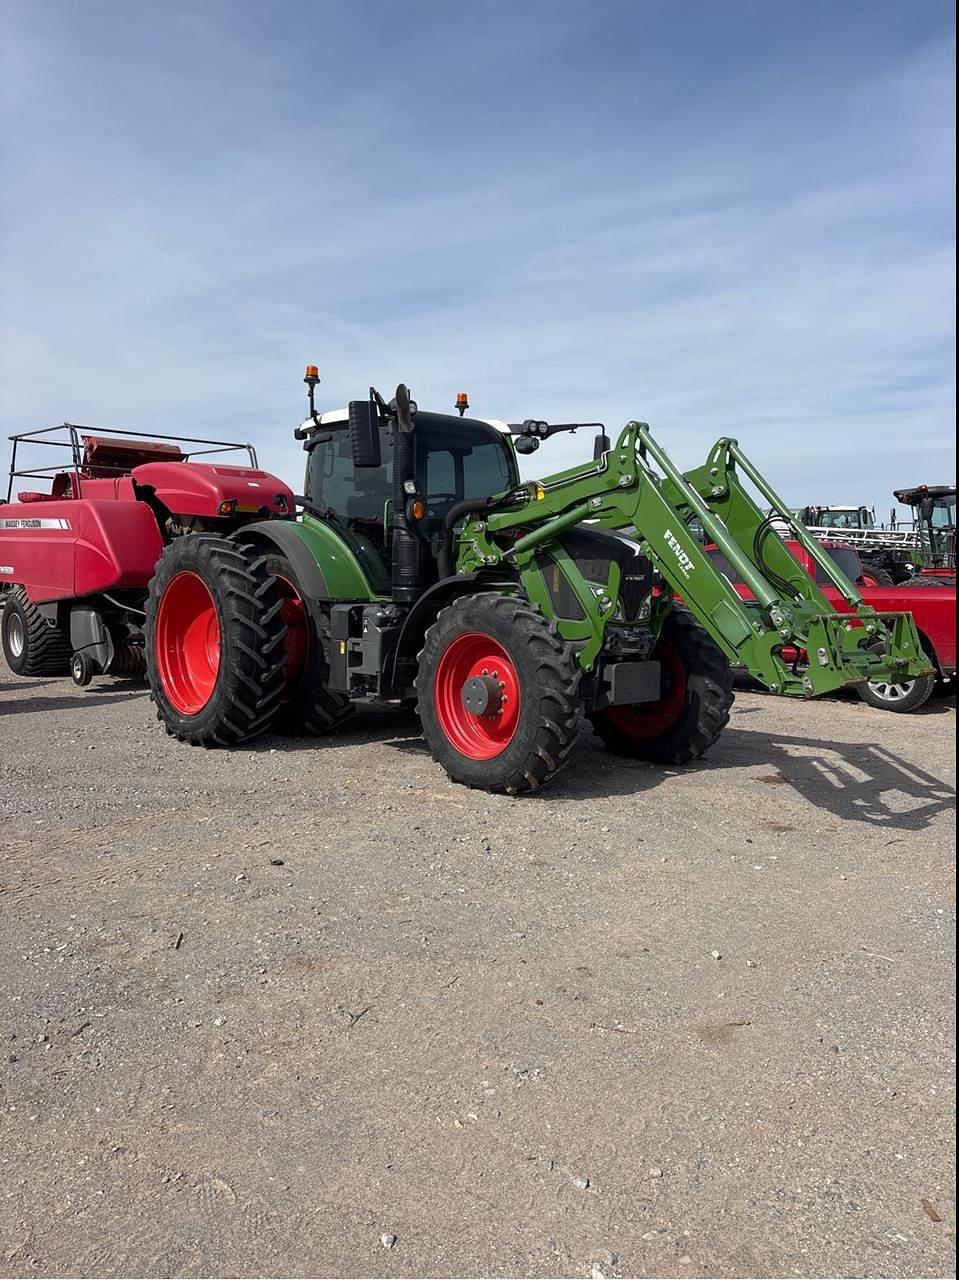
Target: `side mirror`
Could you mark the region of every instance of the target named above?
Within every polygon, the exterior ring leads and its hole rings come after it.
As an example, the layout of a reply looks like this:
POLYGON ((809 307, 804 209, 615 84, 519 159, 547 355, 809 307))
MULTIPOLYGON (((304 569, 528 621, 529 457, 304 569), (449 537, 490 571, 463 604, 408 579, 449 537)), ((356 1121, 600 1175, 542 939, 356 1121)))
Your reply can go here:
POLYGON ((594 460, 598 460, 611 449, 611 441, 609 437, 605 432, 602 432, 595 437, 593 455, 594 460))
POLYGON ((540 440, 535 437, 520 436, 515 439, 514 444, 516 452, 524 455, 534 453, 540 447, 540 440))
POLYGON ((349 433, 353 465, 359 468, 375 468, 381 466, 381 452, 379 430, 379 418, 372 403, 368 401, 350 401, 349 406, 349 433))
POLYGON ((933 497, 929 495, 924 495, 921 500, 919 508, 921 518, 925 521, 931 521, 935 507, 935 501, 933 497))

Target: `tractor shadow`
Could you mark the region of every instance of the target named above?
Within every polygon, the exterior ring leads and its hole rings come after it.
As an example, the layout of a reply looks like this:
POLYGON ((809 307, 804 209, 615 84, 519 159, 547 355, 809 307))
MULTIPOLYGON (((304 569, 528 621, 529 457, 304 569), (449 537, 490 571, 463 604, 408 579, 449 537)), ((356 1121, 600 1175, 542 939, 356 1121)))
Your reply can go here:
MULTIPOLYGON (((917 709, 907 713, 910 717, 925 716, 935 716, 955 712, 957 705, 957 698, 954 692, 937 690, 927 702, 917 709)), ((840 690, 815 700, 819 704, 828 705, 834 702, 866 710, 866 705, 853 690, 840 690)), ((762 684, 745 676, 736 676, 735 687, 749 693, 762 695, 769 700, 777 700, 779 696, 770 693, 762 684)), ((891 716, 896 713, 880 712, 891 716)))
POLYGON ((77 690, 60 696, 32 695, 32 690, 39 685, 56 684, 64 686, 63 680, 31 681, 29 686, 23 684, 0 686, 0 715, 12 716, 71 710, 81 711, 86 703, 92 713, 95 709, 111 703, 124 702, 141 698, 149 693, 145 682, 125 679, 90 686, 84 691, 77 690), (3 695, 22 691, 26 688, 31 689, 31 696, 15 698, 3 695))
POLYGON ((417 717, 399 709, 358 707, 343 725, 328 735, 313 736, 308 734, 292 735, 269 733, 242 744, 242 750, 254 754, 277 752, 286 754, 313 753, 343 748, 378 744, 409 753, 429 755, 417 717))
MULTIPOLYGON (((659 787, 672 777, 736 769, 747 776, 736 783, 761 792, 767 787, 774 802, 777 787, 791 790, 814 808, 849 822, 907 832, 924 831, 938 814, 953 810, 956 794, 947 784, 878 743, 836 741, 729 726, 705 758, 685 767, 627 759, 610 754, 584 724, 584 733, 568 765, 543 793, 524 797, 522 803, 550 805, 618 796, 635 796, 659 787), (759 769, 763 772, 750 778, 749 772, 759 769)), ((248 746, 252 751, 313 751, 379 744, 407 756, 429 757, 417 718, 407 712, 362 709, 340 730, 326 738, 265 737, 248 746)), ((739 714, 747 715, 759 709, 745 708, 739 714)))
MULTIPOLYGON (((876 742, 851 743, 729 727, 703 760, 677 770, 666 766, 640 766, 659 774, 712 772, 725 769, 752 770, 762 766, 763 773, 744 780, 748 787, 769 787, 773 797, 777 788, 794 792, 813 807, 849 822, 912 833, 925 830, 939 814, 954 811, 956 795, 950 785, 876 742)), ((591 795, 632 792, 636 766, 626 761, 620 788, 614 788, 615 775, 604 774, 591 795)))

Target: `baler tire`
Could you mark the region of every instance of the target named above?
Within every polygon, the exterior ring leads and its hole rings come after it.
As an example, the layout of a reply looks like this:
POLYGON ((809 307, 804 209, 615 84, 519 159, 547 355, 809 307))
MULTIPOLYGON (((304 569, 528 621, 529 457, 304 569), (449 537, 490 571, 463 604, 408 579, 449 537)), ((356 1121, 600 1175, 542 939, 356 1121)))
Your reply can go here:
POLYGON ((8 593, 3 607, 2 628, 2 648, 7 665, 14 674, 30 677, 49 675, 64 675, 69 673, 72 650, 68 637, 62 629, 48 622, 39 608, 29 597, 22 586, 17 586, 8 593))
MULTIPOLYGON (((515 795, 538 790, 566 765, 577 738, 582 707, 579 695, 580 671, 573 646, 561 638, 555 624, 526 599, 489 592, 460 597, 440 612, 426 633, 423 647, 418 656, 417 711, 430 752, 452 780, 485 791, 515 795), (509 681, 515 687, 510 736, 486 744, 488 755, 466 754, 450 739, 463 717, 449 701, 460 697, 452 667, 445 698, 443 672, 456 646, 473 638, 490 646, 509 670, 509 681)), ((460 746, 470 746, 460 731, 460 746)))
MULTIPOLYGON (((671 721, 665 713, 661 729, 647 719, 660 704, 638 704, 637 708, 611 707, 590 716, 594 730, 610 751, 627 757, 680 765, 698 758, 718 739, 727 724, 734 699, 732 670, 726 657, 701 626, 689 613, 674 608, 665 620, 657 647, 651 655, 656 659, 658 650, 663 659, 678 660, 683 669, 683 684, 671 721)), ((668 695, 659 701, 668 707, 668 695)))
POLYGON ((229 747, 251 739, 271 728, 284 691, 285 631, 280 600, 273 577, 267 571, 265 557, 216 535, 193 534, 176 539, 166 547, 150 583, 146 604, 145 641, 147 674, 157 715, 169 734, 194 746, 229 747), (168 676, 176 647, 171 641, 166 657, 159 652, 158 621, 163 629, 164 596, 177 579, 198 578, 213 604, 218 647, 215 673, 210 672, 210 691, 205 700, 192 707, 180 693, 171 692, 164 684, 164 667, 168 676))
POLYGON ((303 600, 292 566, 287 558, 278 554, 268 554, 265 559, 268 574, 293 588, 303 612, 303 623, 306 633, 306 650, 304 670, 292 681, 287 679, 282 700, 273 724, 276 733, 298 735, 325 736, 336 729, 353 714, 354 707, 345 694, 332 692, 328 686, 330 672, 327 653, 330 637, 329 612, 318 602, 310 604, 303 600))

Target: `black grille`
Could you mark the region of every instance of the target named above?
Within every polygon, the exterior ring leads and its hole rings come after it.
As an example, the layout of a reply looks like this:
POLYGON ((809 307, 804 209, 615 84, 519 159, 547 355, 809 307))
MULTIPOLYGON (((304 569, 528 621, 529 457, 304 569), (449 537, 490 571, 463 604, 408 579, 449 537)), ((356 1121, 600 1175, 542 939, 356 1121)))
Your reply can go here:
MULTIPOLYGON (((620 591, 626 621, 635 620, 643 601, 652 588, 653 572, 650 562, 628 543, 610 533, 578 526, 559 535, 557 541, 575 562, 580 572, 588 582, 601 585, 609 582, 611 563, 618 563, 622 574, 620 591)), ((580 621, 585 615, 558 564, 545 552, 537 555, 535 561, 543 577, 557 616, 580 621)))

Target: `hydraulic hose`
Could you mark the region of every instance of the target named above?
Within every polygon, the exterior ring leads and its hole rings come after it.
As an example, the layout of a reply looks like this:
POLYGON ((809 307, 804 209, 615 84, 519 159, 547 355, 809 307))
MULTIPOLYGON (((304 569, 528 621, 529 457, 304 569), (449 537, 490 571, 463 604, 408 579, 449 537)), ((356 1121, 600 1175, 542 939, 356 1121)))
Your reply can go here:
POLYGON ((773 570, 763 558, 762 549, 766 538, 771 530, 774 517, 768 515, 756 528, 753 543, 753 554, 757 565, 781 595, 792 597, 795 593, 795 588, 773 570))
POLYGON ((488 510, 494 501, 489 497, 465 499, 453 505, 446 513, 442 540, 437 555, 437 565, 440 579, 452 576, 452 553, 453 531, 457 522, 465 516, 476 512, 488 510))

